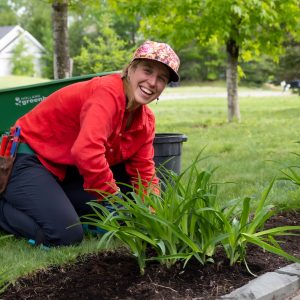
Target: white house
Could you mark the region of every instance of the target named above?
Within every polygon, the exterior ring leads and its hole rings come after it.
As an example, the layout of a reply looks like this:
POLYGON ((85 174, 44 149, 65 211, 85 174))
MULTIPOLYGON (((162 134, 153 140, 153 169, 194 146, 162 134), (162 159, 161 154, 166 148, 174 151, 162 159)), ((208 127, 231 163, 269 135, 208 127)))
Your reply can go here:
POLYGON ((33 62, 34 62, 35 76, 41 76, 41 58, 43 53, 45 49, 30 33, 23 29, 18 25, 14 26, 0 26, 0 76, 4 76, 11 75, 12 64, 11 61, 13 54, 13 50, 21 41, 24 43, 26 50, 24 51, 24 55, 31 55, 34 57, 33 62))

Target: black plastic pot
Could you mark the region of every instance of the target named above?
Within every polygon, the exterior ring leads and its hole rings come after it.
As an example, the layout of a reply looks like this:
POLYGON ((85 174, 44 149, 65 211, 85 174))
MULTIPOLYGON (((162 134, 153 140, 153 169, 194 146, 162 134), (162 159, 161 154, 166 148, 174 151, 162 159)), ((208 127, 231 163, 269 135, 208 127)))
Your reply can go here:
POLYGON ((164 169, 171 170, 177 174, 180 174, 181 168, 181 163, 182 143, 187 141, 187 136, 183 134, 177 133, 156 133, 153 145, 154 145, 154 160, 156 168, 158 168, 158 177, 162 178, 162 170, 164 169), (160 169, 161 164, 163 167, 160 169))

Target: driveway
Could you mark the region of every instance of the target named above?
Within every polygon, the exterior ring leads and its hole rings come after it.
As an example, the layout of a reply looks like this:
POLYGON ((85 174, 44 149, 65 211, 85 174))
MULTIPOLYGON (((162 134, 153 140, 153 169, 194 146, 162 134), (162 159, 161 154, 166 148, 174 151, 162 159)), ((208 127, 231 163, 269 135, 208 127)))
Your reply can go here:
MULTIPOLYGON (((174 88, 174 92, 172 92, 168 91, 164 93, 159 97, 163 100, 172 100, 187 99, 208 98, 227 98, 227 93, 225 92, 208 93, 196 92, 183 92, 179 90, 176 94, 176 88, 174 88)), ((289 91, 281 92, 283 91, 262 91, 252 90, 254 91, 248 90, 250 91, 242 91, 238 93, 239 98, 244 97, 288 97, 292 95, 289 91)))

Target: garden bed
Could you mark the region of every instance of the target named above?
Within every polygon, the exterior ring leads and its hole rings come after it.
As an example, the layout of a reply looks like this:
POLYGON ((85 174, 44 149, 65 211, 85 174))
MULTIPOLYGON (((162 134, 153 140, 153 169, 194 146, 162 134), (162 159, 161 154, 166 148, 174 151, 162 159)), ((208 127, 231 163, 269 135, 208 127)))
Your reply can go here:
MULTIPOLYGON (((116 251, 89 255, 81 257, 74 264, 51 268, 45 271, 41 271, 30 277, 22 278, 14 285, 9 287, 0 297, 5 300, 16 299, 86 299, 215 299, 219 296, 226 294, 255 278, 248 273, 245 267, 241 265, 230 266, 222 253, 216 255, 214 264, 200 265, 197 261, 192 261, 183 269, 179 263, 171 268, 166 269, 156 262, 148 263, 145 274, 141 276, 138 265, 135 259, 124 251, 116 251)), ((290 263, 282 258, 264 251, 256 246, 249 245, 247 259, 251 271, 258 275, 275 270, 290 263)), ((266 224, 268 228, 286 225, 299 225, 300 212, 290 212, 272 217, 266 224)), ((300 236, 287 236, 280 238, 282 248, 290 254, 300 258, 300 236)))

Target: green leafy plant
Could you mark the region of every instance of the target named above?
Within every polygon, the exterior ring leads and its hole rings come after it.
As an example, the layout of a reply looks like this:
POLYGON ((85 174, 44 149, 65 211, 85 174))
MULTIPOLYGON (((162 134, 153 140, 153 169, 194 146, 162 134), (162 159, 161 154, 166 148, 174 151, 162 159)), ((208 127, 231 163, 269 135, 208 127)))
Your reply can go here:
POLYGON ((98 227, 108 232, 106 232, 101 238, 99 244, 100 247, 109 247, 115 237, 124 244, 128 246, 132 253, 137 259, 142 273, 145 266, 146 249, 148 245, 156 246, 156 242, 150 239, 148 235, 143 233, 138 227, 134 219, 134 215, 138 215, 143 209, 143 207, 131 200, 129 201, 124 201, 116 196, 112 196, 103 200, 103 203, 93 202, 88 203, 92 206, 95 214, 83 216, 86 221, 82 223, 98 227))
POLYGON ((27 53, 28 52, 24 40, 21 40, 16 46, 12 52, 13 52, 12 61, 12 74, 17 75, 22 75, 33 76, 35 72, 34 67, 34 56, 27 53))
POLYGON ((137 258, 142 274, 148 260, 157 260, 169 267, 179 260, 184 261, 184 267, 193 257, 203 264, 213 261, 214 255, 219 246, 223 248, 231 264, 244 262, 249 271, 246 260, 247 248, 248 243, 256 244, 266 250, 296 262, 300 260, 282 250, 275 238, 281 235, 293 234, 292 231, 300 230, 300 226, 286 226, 269 229, 264 229, 266 221, 276 214, 275 206, 267 203, 267 198, 275 182, 275 177, 265 190, 258 202, 255 211, 251 207, 251 197, 245 197, 241 200, 233 200, 222 205, 218 195, 218 184, 212 181, 212 177, 216 169, 206 170, 199 170, 199 164, 202 159, 199 153, 195 160, 185 171, 178 175, 171 171, 164 169, 160 170, 162 175, 162 187, 160 196, 149 193, 143 194, 144 188, 140 180, 138 190, 126 195, 122 193, 122 199, 115 195, 102 195, 107 196, 102 203, 96 202, 89 203, 93 208, 95 213, 83 217, 84 223, 102 228, 107 231, 100 237, 99 246, 108 248, 116 238, 126 245, 137 258), (148 248, 152 248, 151 257, 147 257, 148 248))
POLYGON ((95 215, 84 216, 86 223, 107 230, 100 240, 100 246, 107 245, 112 241, 112 237, 116 237, 128 246, 137 258, 142 272, 145 266, 146 260, 158 260, 169 267, 179 260, 184 260, 186 265, 190 258, 194 257, 203 265, 207 260, 211 261, 218 242, 225 237, 220 231, 220 220, 214 216, 214 207, 216 203, 216 185, 211 183, 211 177, 214 171, 199 171, 197 165, 202 159, 199 154, 189 168, 179 175, 167 170, 162 170, 164 186, 160 195, 146 194, 142 193, 143 188, 141 182, 137 193, 133 192, 128 195, 123 195, 123 200, 116 196, 109 196, 105 201, 115 210, 111 212, 105 207, 105 203, 90 202, 90 206, 94 207, 95 215), (156 254, 150 258, 146 257, 147 246, 151 246, 156 254), (151 214, 151 210, 156 212, 151 214))
POLYGON ((120 39, 112 29, 106 26, 102 28, 102 36, 100 36, 94 41, 86 37, 84 40, 85 46, 81 46, 80 54, 74 58, 74 62, 77 70, 82 74, 96 73, 123 69, 132 51, 126 50, 126 43, 120 39))
POLYGON ((221 242, 231 265, 241 261, 244 262, 249 272, 251 273, 247 265, 246 259, 247 249, 247 244, 250 243, 255 244, 263 249, 295 262, 299 262, 299 259, 283 251, 279 244, 274 237, 284 235, 292 235, 291 231, 299 230, 300 226, 285 226, 268 229, 264 229, 265 222, 278 212, 273 205, 265 203, 275 181, 275 177, 268 187, 264 190, 260 199, 254 212, 253 213, 250 207, 251 197, 245 197, 242 202, 242 207, 239 215, 233 215, 232 207, 229 214, 225 212, 220 212, 219 215, 224 225, 224 232, 228 233, 228 237, 221 242))
MULTIPOLYGON (((296 185, 300 186, 300 176, 299 172, 296 171, 300 169, 300 162, 299 165, 290 165, 282 169, 281 170, 284 176, 279 179, 283 180, 287 180, 290 181, 296 185)), ((300 154, 296 153, 292 153, 295 155, 300 158, 300 154)), ((300 144, 300 141, 297 142, 295 142, 300 144)))
POLYGON ((89 204, 94 208, 95 214, 83 217, 88 220, 87 224, 97 226, 108 231, 100 238, 99 246, 109 246, 113 238, 117 238, 125 244, 137 258, 142 273, 143 273, 147 257, 146 254, 148 247, 151 246, 157 254, 156 259, 160 260, 169 266, 179 259, 187 259, 194 255, 197 256, 201 249, 169 220, 165 218, 158 212, 160 204, 157 204, 160 200, 158 196, 153 195, 149 196, 144 196, 140 194, 131 193, 130 197, 124 195, 124 200, 114 196, 106 202, 110 203, 106 206, 99 203, 93 202, 89 204), (106 208, 108 205, 114 209, 112 212, 106 208), (155 214, 150 211, 155 209, 155 214))
POLYGON ((162 209, 163 217, 168 218, 172 219, 174 224, 187 236, 198 245, 199 249, 201 249, 200 254, 201 262, 212 261, 212 257, 215 252, 217 243, 225 237, 222 233, 220 220, 215 215, 218 209, 217 194, 217 184, 212 182, 212 177, 216 169, 208 170, 198 170, 198 163, 205 158, 200 158, 200 153, 192 164, 183 172, 179 175, 163 170, 163 174, 169 174, 163 178, 166 186, 161 198, 163 202, 167 203, 166 208, 162 209), (169 215, 170 213, 176 213, 170 218, 169 215), (168 209, 172 206, 172 210, 168 209))
POLYGON ((211 259, 216 244, 221 238, 213 235, 212 227, 217 225, 204 226, 214 211, 210 209, 202 209, 206 206, 205 201, 215 202, 215 188, 209 182, 212 173, 204 171, 198 172, 196 165, 202 159, 198 156, 193 164, 179 176, 170 171, 163 170, 165 185, 159 196, 142 192, 144 189, 140 180, 138 192, 133 192, 128 195, 123 195, 123 200, 116 196, 110 196, 105 200, 114 209, 113 213, 106 209, 104 203, 91 202, 90 205, 94 208, 95 214, 83 217, 91 225, 97 226, 108 231, 101 237, 100 246, 107 245, 112 241, 112 237, 116 237, 128 246, 132 252, 137 257, 142 273, 144 268, 146 260, 158 260, 169 267, 177 261, 184 259, 186 264, 193 256, 201 263, 205 263, 207 259, 211 259), (146 252, 149 245, 155 253, 151 258, 147 258, 146 252), (201 234, 202 227, 207 228, 206 236, 201 234), (186 174, 188 178, 188 183, 184 184, 186 174), (204 237, 200 241, 199 237, 204 237))

